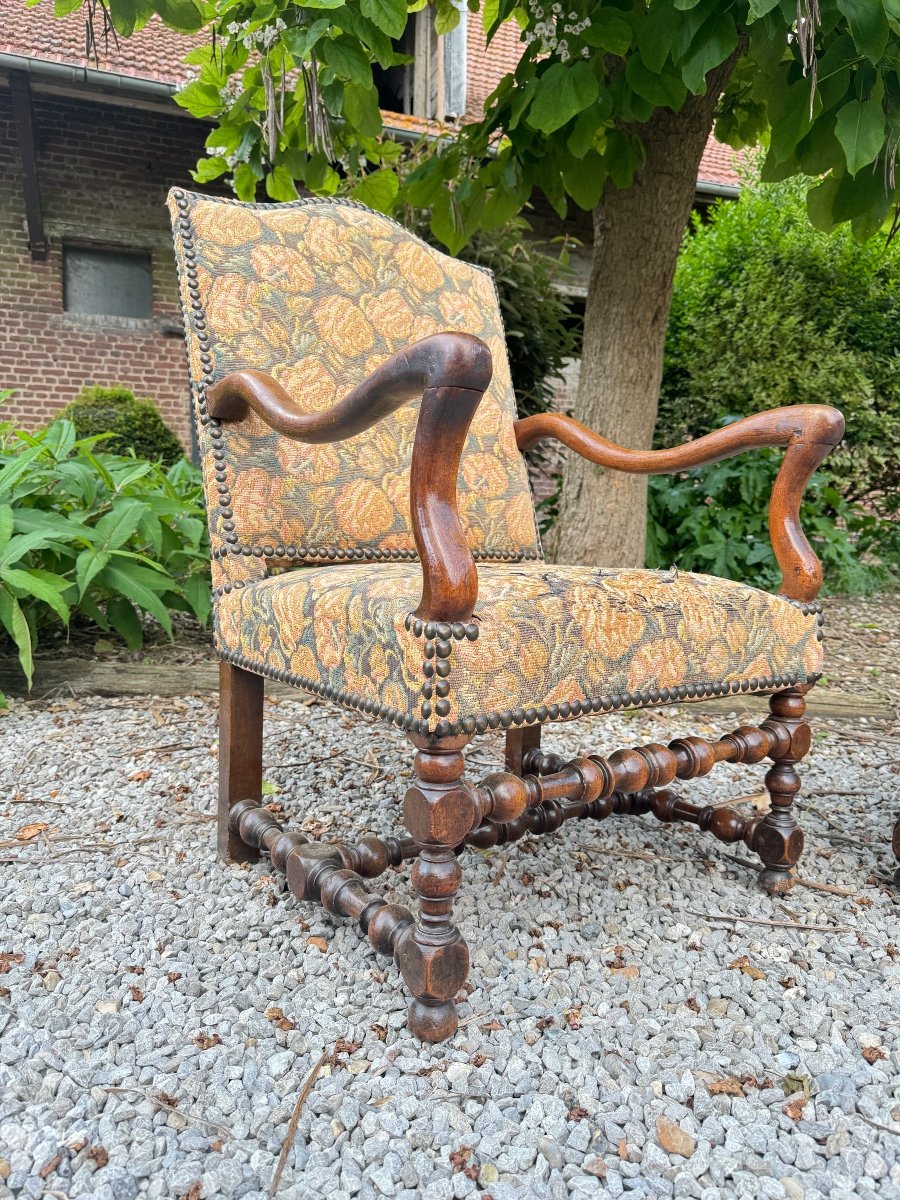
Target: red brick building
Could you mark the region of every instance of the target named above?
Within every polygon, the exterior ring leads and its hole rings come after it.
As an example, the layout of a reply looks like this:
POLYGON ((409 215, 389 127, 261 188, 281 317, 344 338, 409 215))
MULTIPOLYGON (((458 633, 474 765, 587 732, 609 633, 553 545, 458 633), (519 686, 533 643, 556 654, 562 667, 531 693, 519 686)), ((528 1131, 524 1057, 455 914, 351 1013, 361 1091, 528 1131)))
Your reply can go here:
MULTIPOLYGON (((84 53, 84 27, 80 14, 55 20, 48 5, 26 10, 23 0, 4 0, 0 32, 0 387, 16 391, 3 413, 31 427, 42 423, 86 385, 122 383, 157 402, 167 423, 189 444, 190 424, 175 275, 164 198, 170 185, 191 185, 190 170, 202 152, 206 128, 177 107, 170 97, 184 73, 185 39, 155 23, 102 54, 100 71, 84 53)), ((498 78, 517 61, 519 46, 516 27, 504 28, 487 50, 479 16, 468 13, 455 35, 437 41, 421 15, 411 26, 409 48, 417 60, 404 77, 384 85, 384 106, 403 108, 405 115, 386 114, 388 128, 416 131, 429 119, 477 114, 498 78)), ((711 142, 698 179, 698 201, 736 192, 737 179, 731 152, 711 142)), ((584 241, 589 232, 588 223, 575 231, 584 241)))

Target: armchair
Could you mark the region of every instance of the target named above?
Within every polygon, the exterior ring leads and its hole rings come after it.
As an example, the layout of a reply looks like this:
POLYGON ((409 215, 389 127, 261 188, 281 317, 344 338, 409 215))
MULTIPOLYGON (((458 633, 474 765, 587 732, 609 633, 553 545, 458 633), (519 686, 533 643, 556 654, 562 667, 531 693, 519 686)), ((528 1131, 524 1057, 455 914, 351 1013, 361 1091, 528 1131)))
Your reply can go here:
POLYGON ((394 958, 412 995, 408 1026, 424 1041, 442 1041, 456 1031, 455 997, 469 973, 468 949, 452 918, 467 846, 488 847, 555 830, 569 819, 649 812, 662 821, 690 821, 725 842, 743 842, 762 859, 761 885, 773 894, 789 890, 804 840, 791 807, 801 784, 795 767, 811 745, 804 696, 822 671, 820 566, 799 525, 799 504, 806 481, 844 432, 839 412, 817 404, 762 413, 676 449, 642 453, 616 447, 567 417, 546 415, 517 420, 496 296, 490 274, 440 254, 388 219, 349 201, 304 200, 285 205, 244 205, 173 190, 170 199, 212 545, 216 645, 221 659, 219 851, 227 859, 249 862, 266 853, 296 895, 357 921, 376 951, 394 958), (763 445, 786 448, 769 511, 772 541, 784 578, 779 595, 693 573, 558 566, 543 561, 522 452, 541 438, 551 436, 610 470, 677 472, 763 445), (262 805, 262 700, 267 676, 404 729, 415 750, 415 780, 402 802, 406 836, 367 837, 355 844, 315 842, 287 829, 262 805), (711 742, 697 736, 568 761, 540 750, 541 725, 605 712, 749 692, 769 694, 770 717, 711 742), (709 773, 718 761, 757 763, 766 758, 771 810, 764 815, 690 803, 669 785, 709 773), (464 750, 476 734, 506 730, 506 769, 476 783, 466 778, 464 750), (418 914, 378 896, 366 882, 410 859, 418 914))

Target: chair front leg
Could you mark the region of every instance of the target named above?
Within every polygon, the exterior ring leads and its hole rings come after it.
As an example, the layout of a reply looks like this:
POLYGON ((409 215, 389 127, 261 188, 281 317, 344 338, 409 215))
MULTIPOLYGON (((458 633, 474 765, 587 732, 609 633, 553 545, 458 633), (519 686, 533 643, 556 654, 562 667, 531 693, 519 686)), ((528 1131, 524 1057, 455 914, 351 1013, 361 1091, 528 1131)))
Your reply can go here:
POLYGON ((404 801, 404 821, 419 852, 410 877, 419 902, 418 920, 411 934, 403 939, 395 957, 412 996, 407 1022, 412 1033, 426 1042, 440 1042, 453 1035, 459 1025, 454 999, 469 974, 469 950, 452 919, 453 902, 462 880, 462 871, 455 852, 478 822, 480 815, 476 792, 463 777, 466 764, 461 750, 468 740, 468 736, 431 741, 415 738, 418 751, 415 760, 417 782, 408 789, 404 801))
POLYGON ((776 733, 779 741, 769 754, 774 764, 765 777, 765 785, 770 797, 770 810, 756 828, 752 847, 762 860, 765 868, 760 875, 760 885, 771 894, 783 894, 794 886, 795 880, 792 871, 803 850, 804 836, 793 812, 793 803, 802 783, 794 765, 808 753, 811 742, 811 730, 804 717, 806 702, 802 693, 792 689, 769 696, 770 715, 762 727, 776 733))
POLYGON ((243 841, 230 825, 231 810, 240 800, 260 801, 262 794, 262 750, 264 678, 223 661, 220 666, 219 733, 219 788, 217 842, 218 853, 223 860, 233 862, 256 862, 259 858, 259 851, 243 841))

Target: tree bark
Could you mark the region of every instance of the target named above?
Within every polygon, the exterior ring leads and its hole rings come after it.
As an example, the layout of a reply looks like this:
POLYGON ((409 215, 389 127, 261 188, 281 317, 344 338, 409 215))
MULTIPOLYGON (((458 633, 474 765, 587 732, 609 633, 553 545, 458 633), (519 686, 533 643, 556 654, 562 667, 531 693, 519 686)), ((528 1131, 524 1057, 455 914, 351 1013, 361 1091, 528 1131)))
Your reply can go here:
MULTIPOLYGON (((629 188, 620 190, 610 183, 594 213, 594 249, 586 309, 580 380, 574 414, 578 420, 608 439, 635 449, 651 449, 657 411, 665 341, 677 257, 694 201, 699 164, 713 124, 718 99, 737 58, 737 53, 709 75, 706 95, 689 96, 679 113, 660 107, 647 123, 631 128, 643 141, 646 157, 629 188)), ((557 561, 602 566, 642 566, 645 557, 647 477, 609 472, 569 453, 565 467, 558 521, 548 541, 548 550, 557 561)))

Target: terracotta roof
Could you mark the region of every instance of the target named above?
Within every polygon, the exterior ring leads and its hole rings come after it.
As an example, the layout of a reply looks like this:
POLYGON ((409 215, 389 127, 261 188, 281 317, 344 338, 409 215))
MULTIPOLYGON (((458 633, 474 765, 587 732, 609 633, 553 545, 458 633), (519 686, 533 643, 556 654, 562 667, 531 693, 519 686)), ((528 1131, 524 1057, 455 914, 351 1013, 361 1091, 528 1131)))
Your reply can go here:
POLYGON ((521 42, 519 26, 513 21, 509 21, 499 28, 488 48, 480 13, 468 13, 467 35, 467 116, 478 117, 482 114, 485 99, 490 95, 503 75, 515 69, 524 48, 521 42))
MULTIPOLYGON (((97 68, 97 61, 86 53, 86 35, 83 14, 77 11, 64 18, 55 18, 48 0, 34 8, 25 8, 25 0, 0 0, 3 10, 0 26, 0 52, 89 68, 97 68)), ((106 44, 101 38, 98 53, 100 70, 171 84, 181 83, 191 70, 182 61, 191 46, 192 40, 167 28, 154 17, 144 28, 130 37, 114 39, 111 34, 106 44)))
MULTIPOLYGON (((25 8, 25 0, 0 0, 4 11, 0 31, 0 52, 95 69, 99 63, 85 52, 85 24, 81 13, 77 11, 65 18, 53 18, 48 0, 34 8, 25 8)), ((168 29, 155 17, 141 31, 127 38, 112 39, 98 47, 100 69, 132 77, 170 84, 182 83, 191 69, 182 63, 192 40, 203 41, 202 34, 192 39, 168 29)), ((468 51, 468 116, 479 116, 485 100, 504 73, 514 68, 521 52, 518 26, 512 21, 501 28, 487 48, 480 14, 469 13, 467 33, 468 51)), ((736 152, 711 138, 706 148, 698 174, 698 182, 731 185, 739 184, 736 152)), ((414 134, 437 133, 454 128, 411 116, 385 112, 386 124, 393 129, 404 129, 414 134)))
POLYGON ((718 141, 711 136, 705 147, 698 172, 698 183, 710 183, 739 186, 740 182, 739 168, 742 157, 741 153, 718 141))

